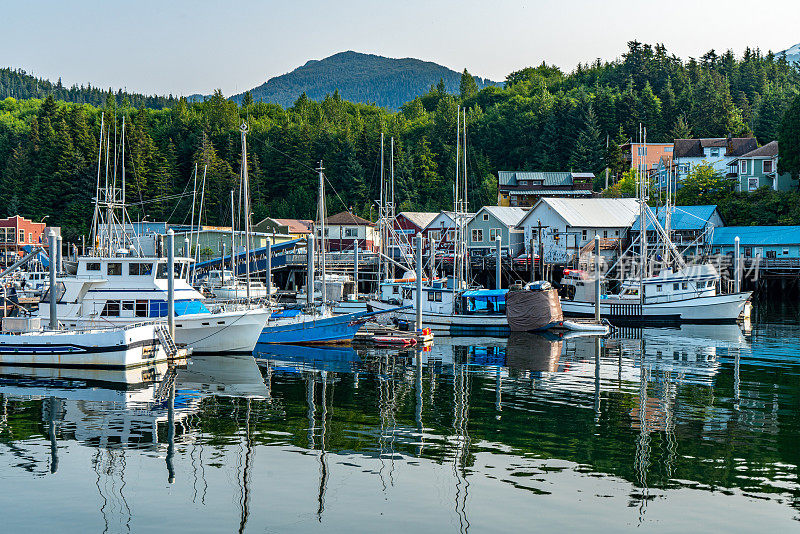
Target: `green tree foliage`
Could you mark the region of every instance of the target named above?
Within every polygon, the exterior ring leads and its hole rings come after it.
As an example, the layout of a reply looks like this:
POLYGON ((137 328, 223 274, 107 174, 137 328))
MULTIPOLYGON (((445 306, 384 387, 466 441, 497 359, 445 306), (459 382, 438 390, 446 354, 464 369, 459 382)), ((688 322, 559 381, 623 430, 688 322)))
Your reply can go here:
POLYGON ((784 114, 780 125, 779 140, 780 158, 778 164, 778 171, 782 173, 790 173, 796 179, 800 174, 800 93, 795 98, 784 114))
POLYGON ((478 86, 476 81, 474 77, 470 75, 466 68, 465 68, 462 74, 460 84, 460 95, 462 100, 466 100, 474 96, 478 93, 478 86))
POLYGON ((679 204, 703 204, 714 203, 707 200, 721 197, 731 188, 730 181, 726 180, 723 174, 708 163, 701 163, 693 168, 690 174, 682 183, 676 194, 676 202, 679 204))

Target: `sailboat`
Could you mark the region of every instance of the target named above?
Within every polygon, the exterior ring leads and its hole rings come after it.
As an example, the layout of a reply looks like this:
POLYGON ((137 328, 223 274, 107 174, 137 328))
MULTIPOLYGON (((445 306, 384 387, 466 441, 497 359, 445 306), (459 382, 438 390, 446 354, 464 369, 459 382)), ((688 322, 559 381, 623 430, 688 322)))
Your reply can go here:
MULTIPOLYGON (((271 315, 259 339, 259 343, 308 344, 348 343, 352 341, 358 331, 369 318, 387 312, 383 311, 361 311, 339 315, 333 313, 327 302, 326 287, 327 276, 326 269, 326 240, 325 221, 326 213, 324 175, 321 160, 318 170, 319 176, 319 261, 321 269, 321 303, 318 307, 310 294, 307 309, 298 309, 278 310, 271 315)), ((309 248, 308 253, 312 255, 312 259, 309 263, 309 270, 307 287, 314 287, 314 271, 313 266, 314 240, 313 235, 309 239, 309 248)), ((394 311, 397 307, 392 306, 389 311, 394 311)))
MULTIPOLYGON (((467 247, 468 202, 466 148, 466 109, 458 108, 457 120, 456 164, 453 217, 455 224, 454 261, 454 275, 450 277, 423 279, 421 304, 423 325, 438 334, 451 335, 506 335, 509 331, 505 310, 505 295, 508 290, 500 289, 469 288, 469 257, 467 247)), ((368 302, 369 308, 384 311, 398 305, 404 307, 394 313, 398 319, 411 323, 415 322, 416 312, 413 308, 416 301, 416 276, 398 280, 386 279, 380 284, 379 295, 368 302)))
MULTIPOLYGON (((670 195, 668 191, 665 228, 647 204, 648 185, 642 174, 644 163, 641 155, 637 171, 638 184, 637 194, 640 207, 638 244, 639 250, 638 275, 622 281, 620 292, 612 294, 601 291, 600 316, 618 324, 711 323, 734 323, 739 317, 753 293, 744 291, 722 294, 717 291, 722 277, 711 263, 688 265, 670 237, 670 195), (647 231, 654 229, 661 246, 648 247, 647 231), (654 257, 661 257, 659 262, 654 261, 654 257)), ((584 270, 566 270, 562 283, 567 289, 568 296, 561 296, 561 306, 565 316, 580 317, 594 317, 595 307, 594 282, 584 270)), ((646 129, 643 137, 646 143, 646 129)))
MULTIPOLYGON (((121 188, 117 181, 117 146, 114 147, 114 169, 110 172, 110 136, 101 117, 101 127, 94 215, 92 225, 92 248, 87 255, 77 257, 77 274, 57 278, 57 313, 60 321, 68 328, 82 328, 104 326, 126 326, 145 321, 165 321, 167 313, 168 267, 166 258, 160 255, 145 256, 140 238, 126 210, 124 153, 125 123, 123 118, 121 145, 121 188), (101 181, 104 143, 105 147, 105 180, 101 181)), ((175 303, 175 343, 193 348, 194 353, 252 353, 269 313, 264 307, 242 303, 207 303, 204 296, 187 283, 187 274, 193 259, 186 257, 176 257, 174 279, 175 303)), ((40 302, 38 312, 40 317, 49 317, 49 302, 40 302)))

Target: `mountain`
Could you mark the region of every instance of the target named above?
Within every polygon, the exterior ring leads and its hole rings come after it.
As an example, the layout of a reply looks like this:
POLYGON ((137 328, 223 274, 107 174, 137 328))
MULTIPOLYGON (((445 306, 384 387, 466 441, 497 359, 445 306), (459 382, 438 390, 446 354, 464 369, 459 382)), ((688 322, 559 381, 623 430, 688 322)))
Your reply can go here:
POLYGON ((781 53, 786 53, 786 59, 790 62, 800 62, 800 43, 799 43, 781 53))
MULTIPOLYGON (((428 91, 431 85, 435 85, 442 79, 448 92, 459 93, 461 73, 435 63, 411 58, 399 59, 348 51, 335 54, 322 60, 312 60, 290 72, 270 79, 265 83, 251 90, 250 93, 254 100, 276 103, 286 107, 292 105, 303 92, 312 100, 320 100, 337 90, 342 99, 357 102, 372 103, 392 109, 397 109, 403 104, 428 91)), ((490 80, 474 77, 479 89, 492 85, 500 85, 490 80)), ((230 97, 233 101, 240 103, 244 93, 230 97)))

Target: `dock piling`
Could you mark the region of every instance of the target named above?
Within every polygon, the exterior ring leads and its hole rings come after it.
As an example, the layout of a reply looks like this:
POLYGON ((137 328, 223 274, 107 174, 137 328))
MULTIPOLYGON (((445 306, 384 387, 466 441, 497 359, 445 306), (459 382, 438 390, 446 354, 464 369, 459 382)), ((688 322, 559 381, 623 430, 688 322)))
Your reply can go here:
POLYGON ((50 285, 49 290, 50 311, 49 315, 50 319, 50 330, 58 330, 57 299, 56 276, 57 240, 55 232, 52 228, 48 234, 49 246, 49 281, 50 285))
POLYGON ((269 301, 272 291, 272 249, 271 251, 272 246, 271 239, 267 238, 266 242, 266 295, 269 301))
POLYGON ((496 272, 495 276, 496 280, 496 289, 502 289, 502 258, 501 254, 502 250, 501 242, 502 238, 499 234, 496 237, 496 272))
POLYGON ((594 238, 594 250, 595 260, 594 264, 595 278, 595 321, 600 322, 600 308, 601 292, 600 269, 600 237, 596 234, 594 238))
POLYGON ((735 242, 734 249, 734 292, 739 294, 740 290, 741 267, 740 256, 740 237, 736 235, 734 242, 735 242))
POLYGON ((307 275, 306 290, 307 306, 312 309, 314 302, 314 233, 309 233, 307 240, 307 275))
POLYGON ((357 240, 354 243, 354 287, 355 299, 358 299, 359 293, 359 248, 357 240))
POLYGON ((166 236, 167 256, 167 279, 168 283, 167 294, 167 306, 168 326, 171 338, 175 339, 175 313, 174 290, 174 267, 175 263, 174 246, 174 231, 169 229, 166 236))
POLYGON ((420 233, 418 233, 415 239, 416 251, 416 302, 415 300, 416 308, 416 331, 419 332, 422 330, 422 312, 421 308, 422 300, 422 278, 423 274, 422 265, 422 237, 420 233))
POLYGON ((57 237, 57 245, 56 252, 57 254, 56 259, 57 273, 59 274, 63 273, 63 243, 62 238, 59 234, 57 237))

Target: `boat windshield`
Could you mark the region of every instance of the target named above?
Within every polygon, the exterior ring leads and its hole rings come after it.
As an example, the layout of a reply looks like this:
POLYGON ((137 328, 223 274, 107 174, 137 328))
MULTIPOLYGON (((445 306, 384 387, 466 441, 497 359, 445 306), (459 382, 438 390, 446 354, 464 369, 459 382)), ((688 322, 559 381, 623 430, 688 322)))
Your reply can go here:
POLYGON ((481 290, 479 291, 467 291, 463 294, 466 304, 466 311, 469 313, 505 313, 506 309, 505 297, 506 295, 506 290, 481 290))
MULTIPOLYGON (((174 265, 174 277, 177 279, 181 279, 185 274, 185 270, 186 264, 184 263, 176 262, 174 265)), ((167 280, 167 263, 158 262, 157 279, 167 280)))

